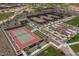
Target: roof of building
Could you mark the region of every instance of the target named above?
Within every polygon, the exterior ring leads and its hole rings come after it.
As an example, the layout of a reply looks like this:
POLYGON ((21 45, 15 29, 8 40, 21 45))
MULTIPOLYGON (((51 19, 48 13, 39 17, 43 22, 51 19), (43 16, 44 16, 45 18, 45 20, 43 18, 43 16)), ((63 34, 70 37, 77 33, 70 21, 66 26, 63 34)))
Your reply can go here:
POLYGON ((31 17, 32 20, 38 22, 47 22, 45 20, 37 17, 31 17))

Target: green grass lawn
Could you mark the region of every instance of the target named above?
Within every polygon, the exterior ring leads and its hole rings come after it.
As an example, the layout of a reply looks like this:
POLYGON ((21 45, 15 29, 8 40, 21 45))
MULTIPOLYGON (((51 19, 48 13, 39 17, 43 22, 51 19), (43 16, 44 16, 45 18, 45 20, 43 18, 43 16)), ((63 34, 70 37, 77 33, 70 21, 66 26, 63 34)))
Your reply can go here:
POLYGON ((66 22, 65 23, 75 26, 79 27, 79 17, 76 17, 66 22))
POLYGON ((55 48, 50 46, 50 48, 49 46, 46 50, 42 51, 39 55, 38 53, 38 56, 64 56, 65 54, 61 51, 55 48))
POLYGON ((74 50, 72 51, 79 52, 79 44, 76 44, 74 45, 69 46, 74 50))
POLYGON ((8 13, 0 13, 0 21, 5 19, 15 14, 13 13, 15 12, 10 12, 8 13))
POLYGON ((42 33, 38 31, 35 31, 34 33, 44 40, 47 40, 46 36, 42 33))
POLYGON ((76 35, 69 40, 68 39, 68 43, 76 42, 79 41, 79 34, 76 35))

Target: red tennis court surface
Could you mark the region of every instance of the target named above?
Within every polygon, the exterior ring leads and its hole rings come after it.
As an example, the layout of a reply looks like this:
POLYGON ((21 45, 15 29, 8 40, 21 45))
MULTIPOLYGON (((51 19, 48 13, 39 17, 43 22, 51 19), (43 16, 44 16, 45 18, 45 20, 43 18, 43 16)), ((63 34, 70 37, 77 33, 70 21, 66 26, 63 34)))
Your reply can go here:
POLYGON ((22 27, 13 29, 7 31, 8 36, 11 37, 11 38, 14 42, 18 48, 23 49, 31 45, 40 40, 42 39, 36 35, 24 27, 22 27))

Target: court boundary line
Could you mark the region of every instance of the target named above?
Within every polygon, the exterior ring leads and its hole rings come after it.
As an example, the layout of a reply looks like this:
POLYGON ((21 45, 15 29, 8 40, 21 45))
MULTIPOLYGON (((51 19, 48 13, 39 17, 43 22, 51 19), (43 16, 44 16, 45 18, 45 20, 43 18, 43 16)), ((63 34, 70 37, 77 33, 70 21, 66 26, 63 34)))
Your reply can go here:
POLYGON ((22 29, 26 32, 34 37, 34 39, 32 39, 27 42, 22 44, 19 40, 19 38, 18 40, 15 36, 14 38, 15 35, 11 32, 14 30, 15 30, 18 28, 10 30, 7 31, 11 38, 15 43, 15 44, 19 46, 20 49, 23 49, 31 45, 40 40, 41 40, 41 38, 29 30, 24 27, 21 27, 19 28, 18 29, 22 29))

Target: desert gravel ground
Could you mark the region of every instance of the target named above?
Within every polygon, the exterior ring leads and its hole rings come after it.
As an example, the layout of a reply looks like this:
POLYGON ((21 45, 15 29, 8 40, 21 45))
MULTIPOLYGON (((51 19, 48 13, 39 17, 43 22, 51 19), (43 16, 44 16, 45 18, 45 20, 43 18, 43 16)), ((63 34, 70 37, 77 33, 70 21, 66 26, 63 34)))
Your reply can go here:
POLYGON ((7 40, 5 36, 1 30, 0 28, 0 56, 12 56, 16 55, 14 51, 11 46, 11 45, 8 40, 7 40))

